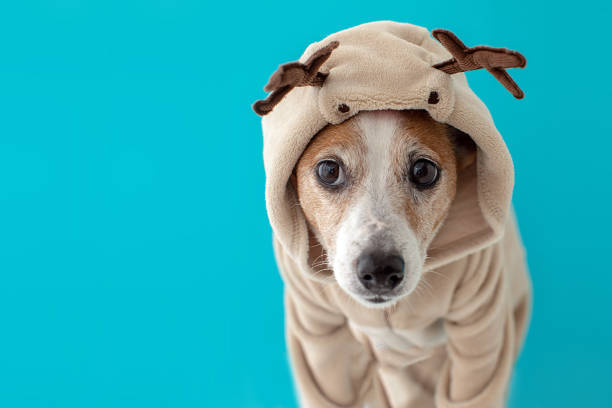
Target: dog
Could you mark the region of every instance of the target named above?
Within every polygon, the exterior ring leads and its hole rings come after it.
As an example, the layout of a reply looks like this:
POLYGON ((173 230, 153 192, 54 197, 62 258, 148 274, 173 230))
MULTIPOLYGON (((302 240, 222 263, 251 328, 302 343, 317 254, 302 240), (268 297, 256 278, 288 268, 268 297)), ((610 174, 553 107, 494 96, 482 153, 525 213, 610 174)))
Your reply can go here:
POLYGON ((335 33, 309 46, 299 60, 280 65, 264 89, 271 93, 252 107, 262 118, 266 180, 266 206, 273 232, 274 253, 284 283, 285 327, 289 355, 301 407, 483 408, 503 407, 513 366, 523 342, 530 316, 531 288, 524 250, 511 205, 514 171, 511 156, 484 103, 471 91, 463 72, 485 68, 518 100, 525 95, 505 69, 525 66, 526 60, 518 51, 485 46, 467 47, 449 30, 432 30, 404 23, 385 21, 368 23, 335 33))

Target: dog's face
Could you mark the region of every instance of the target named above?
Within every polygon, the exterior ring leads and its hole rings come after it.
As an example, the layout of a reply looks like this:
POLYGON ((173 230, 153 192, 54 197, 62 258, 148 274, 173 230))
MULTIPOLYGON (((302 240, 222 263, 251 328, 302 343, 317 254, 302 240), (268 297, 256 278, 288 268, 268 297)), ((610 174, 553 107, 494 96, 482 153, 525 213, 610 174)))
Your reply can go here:
MULTIPOLYGON (((338 125, 329 125, 315 136, 299 160, 291 180, 297 190, 300 204, 314 238, 320 242, 324 262, 315 263, 315 268, 331 268, 340 287, 357 300, 370 307, 386 307, 413 291, 420 281, 428 247, 448 213, 456 191, 458 172, 474 160, 475 148, 468 136, 447 125, 436 122, 424 111, 364 111, 338 125)), ((312 243, 311 251, 317 254, 317 243, 312 243)))

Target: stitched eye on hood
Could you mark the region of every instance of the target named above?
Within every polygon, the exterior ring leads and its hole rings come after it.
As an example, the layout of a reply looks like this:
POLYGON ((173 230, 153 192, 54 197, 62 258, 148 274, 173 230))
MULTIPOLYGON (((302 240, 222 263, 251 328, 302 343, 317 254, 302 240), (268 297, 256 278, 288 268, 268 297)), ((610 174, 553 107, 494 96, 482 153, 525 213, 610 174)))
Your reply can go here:
POLYGON ((419 188, 423 189, 432 187, 438 180, 440 172, 439 168, 433 161, 426 159, 422 158, 415 161, 412 165, 410 169, 410 178, 411 182, 415 184, 419 188))
POLYGON ((328 159, 319 162, 316 167, 316 173, 319 180, 323 185, 336 188, 341 186, 345 181, 345 173, 341 165, 337 161, 328 159))

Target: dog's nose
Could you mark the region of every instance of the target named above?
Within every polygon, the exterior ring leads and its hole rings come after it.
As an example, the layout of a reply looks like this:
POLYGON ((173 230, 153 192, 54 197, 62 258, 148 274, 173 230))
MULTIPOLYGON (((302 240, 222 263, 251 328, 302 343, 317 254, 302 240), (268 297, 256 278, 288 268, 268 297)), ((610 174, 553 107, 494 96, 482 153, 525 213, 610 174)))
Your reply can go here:
POLYGON ((376 294, 383 294, 392 290, 401 282, 404 276, 404 260, 398 255, 377 252, 362 254, 357 260, 357 270, 358 278, 365 288, 376 294))

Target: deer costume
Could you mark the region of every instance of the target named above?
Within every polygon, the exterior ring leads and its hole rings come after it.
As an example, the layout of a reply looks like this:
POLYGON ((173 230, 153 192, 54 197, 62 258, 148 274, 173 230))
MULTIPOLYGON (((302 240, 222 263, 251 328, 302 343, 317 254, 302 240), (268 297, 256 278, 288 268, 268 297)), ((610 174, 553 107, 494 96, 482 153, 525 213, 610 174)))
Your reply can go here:
POLYGON ((398 407, 487 408, 503 406, 514 362, 521 347, 529 319, 531 293, 524 251, 510 204, 514 178, 511 157, 485 106, 469 87, 463 71, 485 68, 518 99, 524 94, 504 69, 525 66, 525 58, 516 51, 482 46, 468 48, 448 30, 434 30, 435 41, 423 27, 386 21, 365 24, 336 33, 308 47, 299 61, 285 64, 273 75, 265 89, 273 92, 264 100, 256 102, 253 109, 262 116, 267 211, 273 229, 275 254, 285 285, 286 335, 301 405, 307 407, 398 407), (388 309, 370 309, 356 302, 337 285, 332 276, 314 272, 309 254, 310 242, 307 225, 289 180, 293 168, 312 137, 327 124, 337 124, 365 109, 425 109, 438 122, 447 123, 470 135, 478 147, 476 163, 460 176, 457 193, 446 221, 429 248, 423 279, 426 290, 416 290, 388 309))

